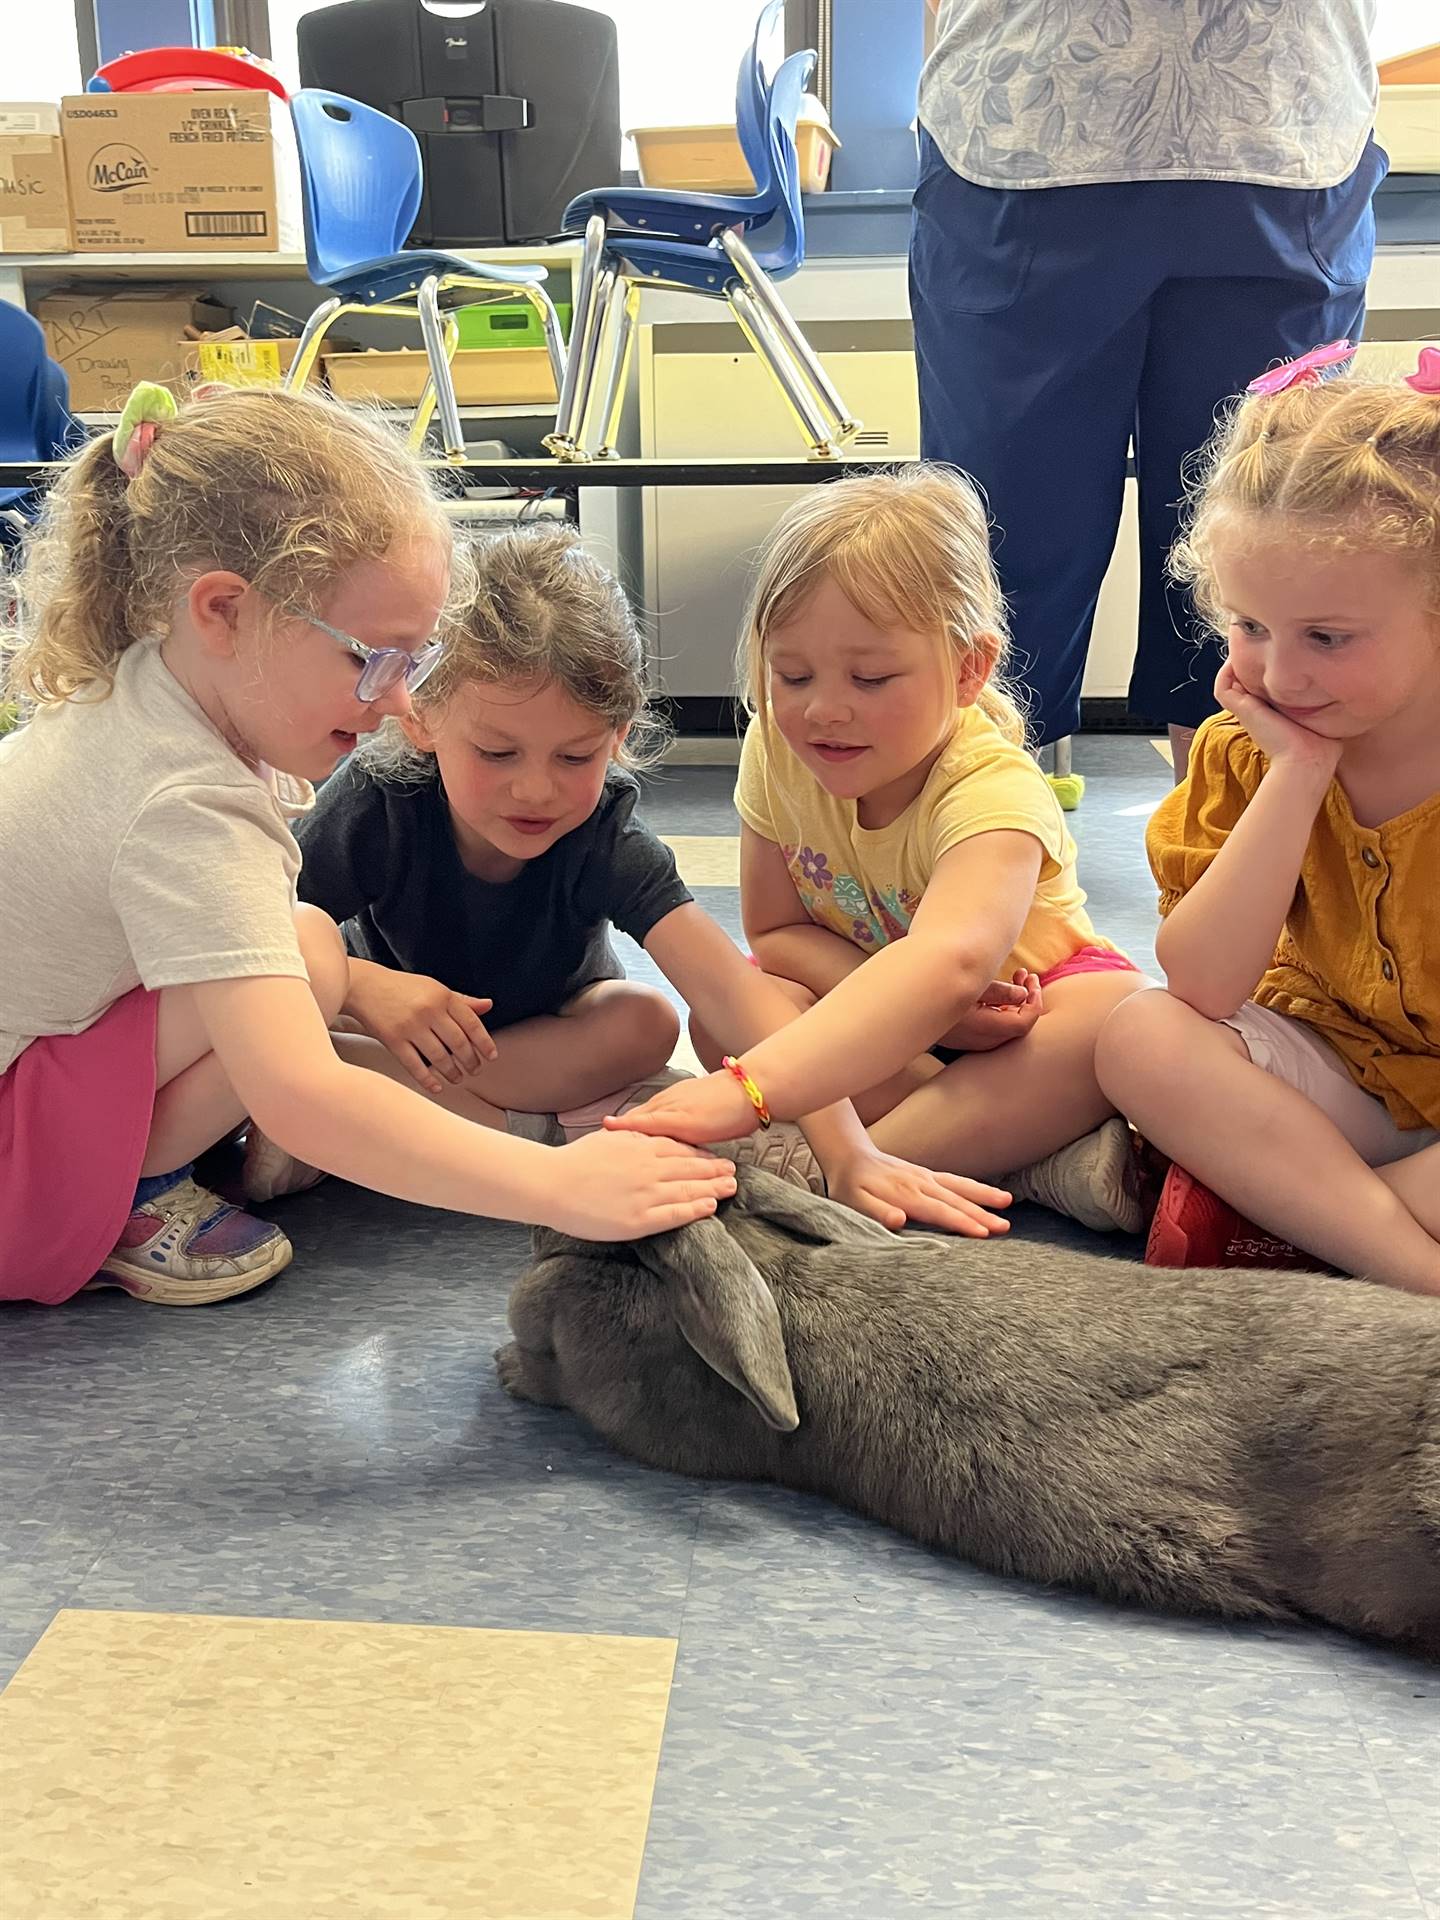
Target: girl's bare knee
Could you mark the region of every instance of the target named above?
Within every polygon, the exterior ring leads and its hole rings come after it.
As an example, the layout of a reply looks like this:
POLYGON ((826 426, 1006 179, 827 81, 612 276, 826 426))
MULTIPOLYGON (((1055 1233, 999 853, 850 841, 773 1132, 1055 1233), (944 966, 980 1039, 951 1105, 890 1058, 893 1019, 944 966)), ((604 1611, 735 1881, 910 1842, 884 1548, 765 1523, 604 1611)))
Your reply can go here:
POLYGON ((1135 1087, 1137 1072, 1146 1072, 1163 1063, 1170 1040, 1182 1021, 1176 1017, 1187 1011, 1162 987, 1134 991, 1114 1005, 1098 1032, 1095 1049, 1095 1073, 1102 1093, 1123 1112, 1125 1100, 1135 1087))
POLYGON ((312 992, 328 1026, 339 1016, 349 994, 349 961, 343 938, 336 923, 322 910, 301 902, 295 910, 295 924, 302 956, 306 964, 312 992))

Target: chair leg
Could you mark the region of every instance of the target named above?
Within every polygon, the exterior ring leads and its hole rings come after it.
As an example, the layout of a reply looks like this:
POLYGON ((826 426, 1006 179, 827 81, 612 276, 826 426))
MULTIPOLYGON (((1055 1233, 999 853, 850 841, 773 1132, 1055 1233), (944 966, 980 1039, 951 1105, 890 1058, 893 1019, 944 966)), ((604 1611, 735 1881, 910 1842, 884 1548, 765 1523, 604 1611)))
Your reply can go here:
POLYGON ((522 291, 539 313, 544 331, 547 350, 558 397, 564 386, 567 358, 565 343, 554 302, 542 287, 527 287, 522 291))
POLYGON ((798 423, 814 458, 832 460, 840 457, 839 450, 831 436, 831 426, 807 380, 796 365, 786 343, 777 337, 766 315, 746 287, 731 282, 726 295, 730 308, 751 346, 771 374, 798 423))
MULTIPOLYGON (((437 397, 434 376, 428 375, 413 415, 407 440, 412 450, 419 452, 423 449, 430 423, 436 409, 437 397)), ((451 362, 459 340, 458 322, 453 314, 444 314, 444 341, 447 365, 451 362)))
POLYGON ((811 385, 829 419, 834 438, 841 443, 853 437, 862 423, 852 417, 808 341, 785 305, 769 276, 761 269, 742 238, 731 230, 721 235, 721 245, 743 285, 763 311, 811 385))
POLYGON ((464 438, 447 351, 446 330, 438 304, 439 277, 430 274, 422 283, 417 294, 418 312, 445 452, 450 459, 461 459, 464 455, 464 438))
POLYGON ((603 423, 601 412, 611 385, 614 350, 618 344, 616 318, 612 303, 620 277, 616 265, 605 265, 594 293, 593 348, 584 394, 584 406, 578 417, 575 438, 576 458, 587 461, 594 459, 598 453, 603 423))
POLYGON ((440 276, 438 294, 443 295, 454 287, 482 292, 487 298, 474 304, 487 304, 495 300, 522 297, 529 301, 540 316, 548 355, 558 397, 563 385, 566 356, 565 341, 554 304, 544 287, 523 285, 515 286, 458 273, 440 276))
POLYGON ((610 280, 604 316, 605 340, 600 359, 606 370, 603 382, 597 388, 591 417, 582 424, 582 445, 591 445, 591 418, 598 429, 595 457, 602 460, 618 457, 615 445, 624 398, 625 384, 639 311, 641 287, 630 279, 618 267, 610 280))
POLYGON ((581 259, 575 271, 571 335, 553 431, 543 439, 547 449, 561 459, 586 458, 579 445, 578 432, 588 404, 594 374, 603 310, 597 297, 604 268, 606 229, 603 217, 596 215, 588 222, 581 259))
POLYGON ((325 333, 341 312, 344 304, 339 297, 332 296, 317 307, 306 322, 294 359, 282 382, 284 390, 298 390, 304 387, 319 353, 325 333))

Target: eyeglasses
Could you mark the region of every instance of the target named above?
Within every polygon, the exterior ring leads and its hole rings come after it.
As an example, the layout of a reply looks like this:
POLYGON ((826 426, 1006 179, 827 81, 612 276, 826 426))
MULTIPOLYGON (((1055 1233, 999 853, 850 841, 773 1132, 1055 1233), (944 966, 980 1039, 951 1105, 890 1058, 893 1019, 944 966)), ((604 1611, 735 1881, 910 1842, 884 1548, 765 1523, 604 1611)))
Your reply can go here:
POLYGON ((362 666, 355 692, 358 700, 368 703, 378 700, 402 683, 412 695, 437 666, 445 650, 444 640, 433 639, 413 652, 394 647, 376 648, 367 645, 348 633, 309 613, 287 608, 291 616, 323 631, 342 644, 362 666))

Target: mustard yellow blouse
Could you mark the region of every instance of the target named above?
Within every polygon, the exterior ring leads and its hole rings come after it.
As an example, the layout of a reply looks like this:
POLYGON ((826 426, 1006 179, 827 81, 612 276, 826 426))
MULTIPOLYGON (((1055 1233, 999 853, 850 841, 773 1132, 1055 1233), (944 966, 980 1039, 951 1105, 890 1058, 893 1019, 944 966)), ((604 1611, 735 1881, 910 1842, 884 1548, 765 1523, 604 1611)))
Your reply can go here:
MULTIPOLYGON (((1359 1085, 1382 1100, 1399 1127, 1440 1126, 1440 793, 1375 829, 1357 823, 1342 785, 1334 781, 1317 816, 1273 963, 1252 996, 1258 1003, 1309 1023, 1335 1047, 1359 1085)), ((1189 778, 1162 802, 1148 826, 1147 851, 1159 886, 1162 917, 1198 882, 1255 793, 1266 770, 1266 758, 1237 721, 1223 714, 1207 721, 1195 738, 1189 778)))

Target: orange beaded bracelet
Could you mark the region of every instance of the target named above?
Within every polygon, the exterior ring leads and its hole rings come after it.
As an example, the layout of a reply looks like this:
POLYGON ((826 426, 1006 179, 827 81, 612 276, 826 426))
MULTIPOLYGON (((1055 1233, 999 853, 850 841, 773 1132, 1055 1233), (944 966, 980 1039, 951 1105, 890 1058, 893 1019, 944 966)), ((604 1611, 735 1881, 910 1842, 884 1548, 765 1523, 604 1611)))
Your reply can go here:
POLYGON ((732 1056, 723 1056, 722 1065, 735 1076, 751 1101, 757 1112, 761 1129, 768 1129, 771 1124, 771 1116, 764 1095, 738 1059, 732 1056))

